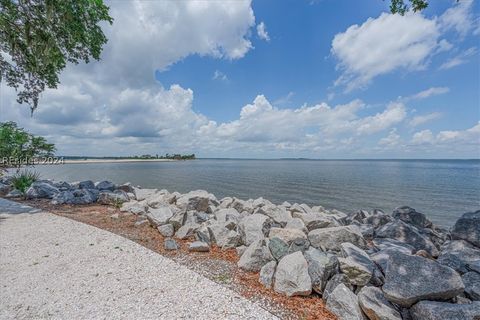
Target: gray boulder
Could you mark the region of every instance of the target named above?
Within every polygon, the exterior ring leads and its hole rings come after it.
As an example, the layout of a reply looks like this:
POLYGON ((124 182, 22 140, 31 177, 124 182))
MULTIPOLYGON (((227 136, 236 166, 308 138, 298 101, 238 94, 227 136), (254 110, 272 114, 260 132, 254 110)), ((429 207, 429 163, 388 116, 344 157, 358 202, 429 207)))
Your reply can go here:
POLYGON ((342 284, 346 286, 349 290, 353 291, 353 285, 351 285, 348 278, 343 274, 335 274, 326 284, 322 294, 322 299, 327 302, 330 295, 338 285, 342 284))
POLYGON ((260 214, 253 214, 242 218, 238 225, 238 229, 243 243, 248 246, 258 239, 264 239, 265 235, 264 231, 266 230, 270 220, 267 216, 260 214))
POLYGON ((62 191, 54 196, 52 200, 52 204, 69 204, 78 205, 89 204, 95 202, 96 198, 94 194, 87 189, 79 189, 72 191, 62 191))
POLYGON ((289 247, 288 243, 287 243, 281 239, 276 237, 274 237, 268 240, 268 247, 272 255, 277 261, 279 260, 289 253, 289 247))
POLYGON ((265 206, 258 209, 257 209, 256 213, 261 214, 263 214, 271 218, 273 222, 277 223, 278 224, 283 227, 285 227, 288 222, 292 219, 292 217, 289 211, 288 211, 284 208, 275 206, 271 205, 273 206, 265 206))
POLYGON ((101 191, 99 192, 97 201, 98 203, 106 205, 115 205, 122 204, 129 201, 128 195, 124 192, 120 190, 117 190, 113 192, 107 191, 101 191))
POLYGON ((380 211, 375 211, 372 215, 368 217, 364 220, 366 224, 370 224, 371 225, 376 229, 392 221, 393 217, 380 211))
POLYGON ((454 240, 446 242, 441 249, 441 253, 437 260, 437 262, 450 267, 462 274, 468 272, 468 265, 480 260, 480 249, 467 242, 463 240, 454 240))
POLYGON ((385 297, 381 289, 375 287, 367 286, 362 288, 358 294, 358 301, 361 308, 370 320, 402 320, 400 312, 396 310, 395 306, 388 301, 385 297))
POLYGON ((215 219, 221 223, 225 223, 229 221, 234 221, 236 225, 240 219, 240 215, 238 211, 233 208, 227 208, 225 209, 221 209, 215 212, 215 219))
POLYGON ((197 191, 192 191, 179 197, 176 201, 177 206, 181 209, 188 210, 194 210, 202 212, 206 212, 211 204, 218 204, 218 202, 213 194, 208 193, 207 191, 201 190, 195 190, 197 191))
POLYGON ((195 223, 187 223, 181 227, 176 231, 175 236, 177 238, 182 240, 187 239, 193 237, 196 231, 196 230, 201 226, 195 223))
POLYGON ((392 302, 404 307, 409 307, 417 302, 421 300, 448 300, 463 292, 464 286, 459 274, 452 269, 429 259, 417 256, 406 255, 399 253, 391 255, 387 265, 383 290, 387 299, 392 302))
POLYGON ((169 219, 169 223, 173 225, 174 229, 177 230, 185 224, 186 216, 186 212, 184 211, 178 211, 169 219))
POLYGON ((308 264, 301 252, 296 252, 283 257, 279 262, 275 274, 275 278, 274 289, 276 292, 285 294, 288 296, 307 296, 311 294, 312 288, 311 280, 308 271, 308 264))
POLYGON ((292 229, 296 229, 300 230, 306 234, 308 233, 308 230, 305 225, 303 221, 299 218, 293 218, 286 224, 285 228, 292 229))
POLYGON ((166 238, 164 241, 164 246, 165 250, 178 250, 179 248, 179 246, 175 240, 170 238, 166 238))
POLYGON ((78 183, 78 188, 81 189, 95 189, 95 185, 93 181, 89 180, 85 180, 87 181, 82 181, 78 183))
POLYGON ((23 197, 23 193, 20 191, 16 189, 13 189, 5 195, 5 198, 18 198, 23 197))
POLYGON ((370 259, 368 255, 361 249, 350 243, 342 243, 341 246, 343 257, 338 258, 340 265, 340 269, 342 273, 346 275, 349 280, 351 284, 359 286, 365 286, 371 280, 373 272, 375 268, 374 262, 370 259))
POLYGON ((63 181, 58 181, 60 182, 54 182, 53 185, 55 187, 61 191, 73 190, 71 189, 73 189, 71 185, 67 182, 63 181))
POLYGON ((150 208, 146 215, 147 218, 153 226, 159 226, 164 225, 168 223, 170 218, 174 215, 174 213, 170 207, 161 207, 156 209, 150 208))
POLYGON ((416 249, 412 246, 403 242, 392 239, 386 238, 377 238, 373 240, 373 243, 376 248, 380 250, 387 249, 394 249, 405 254, 413 254, 415 250, 416 249))
POLYGON ((5 195, 9 193, 11 191, 12 187, 10 185, 4 184, 0 182, 0 195, 5 195))
POLYGON ((100 181, 102 182, 98 182, 95 186, 95 188, 99 190, 99 191, 103 191, 107 190, 108 191, 114 191, 116 187, 112 182, 108 181, 100 181))
POLYGON ((474 302, 470 304, 455 304, 442 302, 430 301, 421 301, 416 304, 410 309, 410 313, 413 320, 437 320, 441 319, 450 320, 478 320, 480 317, 480 302, 474 302))
POLYGON ((55 195, 59 193, 60 191, 50 183, 41 181, 36 181, 38 182, 33 182, 31 186, 27 189, 26 193, 26 197, 29 199, 44 198, 52 199, 55 195))
POLYGON ((310 231, 308 235, 308 239, 313 247, 326 251, 330 250, 337 251, 341 251, 341 243, 345 242, 349 242, 361 248, 366 248, 367 246, 366 242, 359 230, 353 226, 341 226, 339 227, 333 227, 329 228, 317 229, 310 231))
POLYGON ((198 241, 196 241, 189 244, 189 251, 194 252, 209 252, 210 248, 208 244, 204 242, 198 241))
POLYGON ((159 226, 157 228, 160 234, 165 237, 171 237, 173 236, 175 231, 172 225, 170 224, 167 224, 159 226))
POLYGON ((273 260, 273 258, 268 248, 264 239, 257 239, 250 244, 245 251, 241 256, 237 264, 240 269, 248 271, 257 272, 267 263, 273 260))
POLYGON ((340 226, 340 223, 332 216, 326 214, 320 213, 315 213, 311 212, 313 213, 303 214, 298 217, 304 222, 304 223, 307 229, 310 231, 317 229, 324 228, 336 227, 340 226))
POLYGON ((276 268, 276 264, 277 265, 275 261, 271 261, 266 264, 261 268, 259 276, 259 280, 265 287, 270 289, 272 286, 273 281, 276 268))
POLYGON ((385 225, 378 229, 376 233, 376 237, 381 238, 387 238, 394 239, 412 246, 417 250, 424 250, 428 252, 431 256, 436 257, 439 255, 439 251, 429 238, 421 234, 418 229, 411 225, 407 224, 400 220, 395 220, 385 225))
POLYGON ((333 291, 329 296, 326 305, 327 309, 337 316, 338 320, 363 320, 367 318, 365 318, 359 305, 357 296, 349 289, 343 284, 339 284, 333 291))
POLYGON ((312 289, 319 294, 322 295, 322 294, 329 279, 338 273, 339 268, 339 264, 338 260, 336 256, 332 254, 323 252, 315 248, 311 247, 304 252, 304 256, 308 264, 308 272, 312 282, 312 289))
POLYGON ((145 204, 144 203, 133 200, 131 200, 131 201, 123 203, 120 209, 120 211, 124 212, 128 212, 132 213, 136 215, 142 215, 146 214, 147 208, 145 204))
POLYGON ((476 272, 473 271, 465 273, 462 277, 462 280, 465 286, 465 293, 467 297, 474 301, 480 301, 480 274, 476 272))
POLYGON ((416 210, 412 208, 407 206, 396 208, 393 212, 392 216, 397 219, 399 219, 406 223, 413 225, 419 228, 429 228, 432 226, 432 222, 422 213, 417 212, 416 210))
POLYGON ((452 238, 457 239, 464 240, 472 244, 477 247, 480 247, 480 210, 463 214, 456 222, 452 230, 452 238))

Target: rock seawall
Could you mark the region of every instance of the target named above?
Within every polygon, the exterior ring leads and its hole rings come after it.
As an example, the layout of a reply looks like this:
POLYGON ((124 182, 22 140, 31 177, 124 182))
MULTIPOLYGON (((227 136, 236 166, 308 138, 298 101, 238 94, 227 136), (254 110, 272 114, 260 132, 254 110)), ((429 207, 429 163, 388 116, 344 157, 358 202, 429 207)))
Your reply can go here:
MULTIPOLYGON (((300 204, 283 203, 278 206, 263 198, 243 200, 232 197, 217 199, 213 194, 200 190, 183 194, 154 189, 144 189, 127 184, 116 185, 108 181, 97 182, 85 181, 72 183, 43 180, 34 183, 26 192, 27 198, 49 198, 53 204, 83 204, 98 203, 117 206, 123 211, 143 217, 166 238, 164 246, 171 251, 179 248, 174 239, 191 239, 189 251, 206 253, 213 244, 221 248, 236 248, 239 255, 238 267, 249 272, 259 272, 259 281, 268 288, 286 296, 317 295, 325 300, 327 307, 341 319, 446 319, 480 319, 480 210, 463 214, 450 231, 437 227, 423 214, 410 207, 399 207, 390 214, 377 210, 370 212, 364 210, 348 213, 300 204)), ((7 178, 1 178, 0 191, 7 197, 18 197, 18 192, 12 189, 7 178)))

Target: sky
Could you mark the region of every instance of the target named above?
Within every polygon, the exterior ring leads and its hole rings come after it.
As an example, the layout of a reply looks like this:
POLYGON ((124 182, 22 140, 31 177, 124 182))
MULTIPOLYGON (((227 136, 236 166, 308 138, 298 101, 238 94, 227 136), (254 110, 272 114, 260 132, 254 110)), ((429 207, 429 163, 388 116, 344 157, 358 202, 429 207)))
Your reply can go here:
POLYGON ((195 153, 197 157, 354 159, 361 158, 480 158, 480 1, 433 0, 425 11, 402 16, 389 14, 389 1, 308 0, 211 1, 106 1, 115 22, 102 28, 109 39, 99 60, 88 64, 70 65, 62 72, 58 88, 45 91, 34 114, 30 116, 29 105, 17 105, 14 90, 3 84, 0 89, 0 121, 15 121, 22 127, 55 143, 58 155, 113 156, 176 153, 195 153))

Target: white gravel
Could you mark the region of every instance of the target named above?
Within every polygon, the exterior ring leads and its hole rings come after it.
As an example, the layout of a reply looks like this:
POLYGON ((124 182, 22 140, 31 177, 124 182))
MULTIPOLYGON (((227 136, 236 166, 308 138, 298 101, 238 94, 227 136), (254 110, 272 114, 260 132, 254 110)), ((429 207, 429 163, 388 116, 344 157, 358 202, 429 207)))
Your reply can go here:
POLYGON ((129 240, 103 230, 48 213, 0 215, 0 319, 36 319, 40 318, 59 319, 277 319, 272 314, 228 289, 180 265, 129 240))

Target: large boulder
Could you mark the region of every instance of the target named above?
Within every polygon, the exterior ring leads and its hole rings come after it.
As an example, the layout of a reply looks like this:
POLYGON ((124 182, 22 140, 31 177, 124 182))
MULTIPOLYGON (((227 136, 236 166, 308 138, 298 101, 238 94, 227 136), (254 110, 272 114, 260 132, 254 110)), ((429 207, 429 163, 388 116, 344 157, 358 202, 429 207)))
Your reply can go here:
POLYGON ((457 239, 464 240, 480 248, 480 210, 463 214, 456 222, 452 230, 452 238, 457 239))
POLYGON ((7 194, 12 190, 12 186, 8 184, 5 184, 0 182, 0 196, 6 195, 7 194))
POLYGON ((413 254, 415 250, 416 249, 412 246, 403 242, 392 239, 386 238, 377 238, 372 241, 375 247, 380 250, 387 249, 394 249, 401 252, 405 254, 413 254))
POLYGON ((469 299, 476 301, 480 301, 480 274, 476 272, 472 271, 467 273, 466 273, 462 276, 462 280, 465 286, 465 293, 469 299))
POLYGON ((293 218, 286 224, 285 228, 292 229, 296 229, 300 230, 306 234, 308 233, 308 230, 305 225, 303 221, 299 218, 293 218))
POLYGON ((259 276, 259 280, 265 287, 270 289, 272 286, 275 272, 277 263, 275 261, 271 261, 266 264, 261 268, 259 276))
POLYGON ((153 226, 159 226, 167 224, 174 214, 173 210, 169 207, 161 207, 156 209, 150 208, 146 215, 147 218, 153 226))
POLYGON ((51 199, 57 194, 60 192, 58 188, 54 187, 51 183, 40 181, 36 181, 38 182, 33 182, 31 186, 27 189, 26 193, 26 197, 29 199, 40 198, 46 198, 51 199))
POLYGON ((283 227, 285 227, 288 222, 292 219, 292 217, 289 211, 282 207, 278 207, 273 205, 269 206, 265 206, 258 209, 257 209, 256 213, 261 214, 263 214, 271 218, 273 222, 274 222, 283 227))
POLYGON ((296 229, 282 228, 272 227, 270 230, 269 234, 269 238, 271 239, 275 237, 279 238, 289 244, 298 239, 306 241, 307 239, 307 235, 303 232, 300 230, 296 229))
POLYGON ((312 213, 314 212, 306 214, 299 215, 299 217, 304 223, 307 229, 310 231, 317 229, 323 228, 336 227, 340 226, 340 223, 332 216, 320 213, 312 213))
POLYGON ((338 259, 335 255, 328 253, 323 252, 315 248, 311 247, 304 252, 304 256, 308 264, 308 272, 310 276, 312 283, 312 289, 316 292, 321 295, 322 294, 329 279, 338 273, 339 265, 338 259))
POLYGON ((341 251, 341 243, 345 242, 349 242, 361 248, 366 248, 367 244, 360 231, 356 227, 352 226, 341 226, 339 227, 333 227, 320 229, 316 229, 309 232, 308 237, 311 245, 316 248, 326 251, 330 250, 337 251, 341 251))
POLYGON ((374 262, 370 258, 363 250, 350 243, 342 243, 341 246, 343 257, 338 258, 340 265, 340 269, 342 273, 346 275, 349 280, 351 284, 359 286, 364 286, 371 280, 375 266, 374 262))
POLYGON ((240 213, 236 210, 233 208, 224 208, 226 209, 221 209, 215 212, 215 217, 217 221, 221 223, 225 223, 231 221, 235 222, 236 225, 240 219, 240 213))
POLYGON ((81 189, 95 189, 95 185, 93 181, 89 180, 84 180, 86 181, 82 181, 78 182, 78 188, 81 189))
POLYGON ((395 306, 386 299, 381 289, 371 286, 367 286, 362 288, 358 294, 358 301, 361 308, 370 320, 403 320, 400 313, 395 307, 395 306))
POLYGON ((146 200, 146 199, 151 197, 157 193, 159 191, 156 189, 149 189, 135 188, 134 186, 134 192, 137 200, 139 201, 146 200))
POLYGON ((187 239, 193 237, 196 231, 196 230, 200 228, 200 225, 195 223, 187 223, 181 227, 176 231, 175 236, 177 238, 182 240, 187 239))
POLYGON ((252 242, 244 252, 237 263, 238 267, 244 270, 249 271, 256 272, 260 271, 263 266, 267 263, 273 260, 273 258, 270 252, 264 239, 257 239, 252 242))
POLYGON ((322 294, 322 298, 324 301, 328 301, 330 295, 335 289, 338 285, 342 284, 346 286, 349 290, 353 290, 354 289, 353 285, 350 284, 349 280, 346 276, 346 275, 338 273, 339 274, 335 274, 330 280, 329 279, 322 294))
POLYGON ((285 294, 288 296, 307 296, 311 294, 312 288, 311 280, 308 271, 308 264, 301 252, 296 252, 283 257, 279 262, 275 274, 275 278, 274 289, 276 292, 285 294))
POLYGON ((412 208, 407 206, 403 206, 395 209, 392 214, 394 218, 399 219, 406 223, 413 225, 419 228, 429 228, 432 226, 432 222, 422 213, 418 212, 412 208))
POLYGON ((431 256, 436 257, 439 255, 439 251, 429 238, 423 235, 419 232, 417 228, 411 225, 407 224, 400 220, 395 220, 383 226, 376 231, 376 237, 381 238, 387 238, 394 239, 401 242, 408 244, 412 246, 417 250, 424 250, 428 252, 431 256))
POLYGON ((442 250, 440 255, 437 260, 437 262, 450 267, 462 274, 468 272, 468 266, 473 263, 480 260, 480 249, 467 242, 463 240, 453 240, 447 242, 442 246, 442 250))
POLYGON ((99 192, 97 201, 98 203, 106 205, 117 205, 122 204, 129 201, 128 195, 123 191, 119 190, 115 190, 114 192, 106 191, 101 191, 99 192))
POLYGON ((326 305, 327 309, 337 316, 338 320, 366 320, 359 305, 357 296, 348 288, 343 284, 339 284, 333 291, 329 296, 326 305))
POLYGON ((429 301, 421 301, 416 304, 410 309, 410 313, 413 320, 437 320, 441 319, 450 320, 478 320, 480 317, 480 302, 474 302, 470 304, 456 304, 443 302, 429 301))
POLYGON ((72 191, 62 191, 54 196, 52 200, 52 204, 69 204, 78 205, 89 204, 95 202, 96 198, 94 194, 87 189, 79 189, 72 191))
POLYGON ((426 258, 398 253, 391 255, 387 265, 385 276, 385 283, 383 286, 383 290, 387 299, 392 302, 404 307, 409 307, 417 302, 421 300, 447 300, 452 298, 463 292, 464 286, 460 275, 452 269, 426 258))
POLYGON ((248 245, 259 239, 263 239, 265 236, 271 221, 268 217, 262 214, 253 214, 245 217, 239 222, 238 227, 239 232, 242 239, 243 244, 248 245))
POLYGON ((132 213, 136 215, 141 215, 146 214, 148 208, 144 202, 140 202, 135 200, 131 200, 131 201, 123 203, 120 209, 120 211, 124 212, 128 212, 132 213))
POLYGON ((188 211, 190 210, 194 210, 202 212, 206 212, 208 209, 210 204, 213 203, 218 204, 218 202, 213 194, 207 192, 203 190, 195 190, 197 191, 192 191, 179 197, 176 201, 177 207, 188 211))
POLYGON ((209 252, 210 248, 208 244, 204 242, 200 241, 195 241, 191 243, 190 242, 188 250, 192 252, 209 252))
POLYGON ((110 191, 114 191, 116 187, 112 182, 108 181, 103 181, 96 183, 95 188, 99 190, 100 191, 106 191, 104 190, 110 191))

